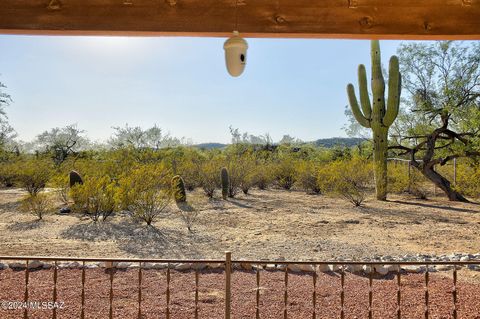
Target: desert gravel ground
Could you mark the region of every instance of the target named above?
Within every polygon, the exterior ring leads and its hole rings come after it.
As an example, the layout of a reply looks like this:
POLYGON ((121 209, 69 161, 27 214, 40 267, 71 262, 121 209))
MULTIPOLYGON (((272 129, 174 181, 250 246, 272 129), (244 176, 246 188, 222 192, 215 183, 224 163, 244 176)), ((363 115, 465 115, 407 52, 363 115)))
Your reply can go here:
POLYGON ((234 258, 305 260, 322 260, 336 258, 356 259, 378 255, 400 255, 408 253, 435 254, 447 254, 455 252, 480 253, 480 206, 475 204, 453 203, 440 196, 424 201, 401 195, 391 195, 388 202, 379 202, 372 199, 366 201, 363 207, 354 207, 347 201, 320 195, 309 195, 299 191, 269 190, 253 190, 250 195, 240 195, 236 198, 225 201, 218 199, 208 201, 200 190, 188 194, 189 200, 198 211, 198 218, 193 225, 193 232, 188 231, 175 204, 151 228, 134 221, 125 214, 118 214, 105 222, 92 223, 89 218, 79 215, 48 215, 39 223, 33 215, 18 212, 18 205, 23 193, 20 189, 0 189, 0 255, 29 255, 95 257, 201 258, 223 258, 226 250, 232 251, 234 258))
MULTIPOLYGON (((225 201, 219 199, 207 200, 199 190, 188 194, 189 201, 199 212, 191 233, 187 229, 175 205, 151 227, 135 221, 126 213, 119 213, 104 222, 92 223, 87 216, 50 214, 38 223, 33 215, 20 213, 18 207, 23 192, 18 189, 1 189, 0 194, 0 255, 30 255, 92 257, 205 258, 224 259, 224 251, 232 250, 234 259, 316 260, 368 258, 381 255, 473 253, 480 253, 480 207, 475 204, 451 203, 441 196, 422 201, 405 195, 392 195, 387 203, 367 200, 363 207, 355 208, 344 200, 318 195, 308 195, 300 191, 260 190, 225 201)), ((136 318, 138 310, 138 269, 117 270, 114 277, 112 310, 115 318, 136 318)), ((86 318, 98 319, 109 317, 109 274, 101 269, 87 269, 86 274, 86 318)), ((203 270, 200 276, 199 301, 199 318, 222 318, 224 273, 203 270)), ((313 274, 289 274, 287 317, 292 318, 312 318, 313 274)), ((284 272, 262 271, 260 289, 260 318, 283 318, 284 272)), ((165 270, 144 270, 142 289, 142 313, 145 318, 163 318, 165 314, 165 270)), ((170 318, 193 318, 195 289, 194 272, 172 272, 170 318)), ((256 275, 251 272, 235 271, 233 275, 233 318, 255 318, 256 275)), ((65 301, 65 308, 60 310, 58 318, 79 318, 82 270, 62 269, 58 273, 58 301, 65 301)), ((340 279, 337 273, 319 273, 316 306, 317 318, 340 318, 340 279)), ((453 318, 452 281, 450 272, 430 274, 430 318, 453 318)), ((480 272, 463 270, 459 274, 459 318, 480 318, 480 272)), ((402 319, 424 318, 424 274, 402 275, 402 319)), ((345 318, 366 318, 368 303, 368 278, 347 273, 345 285, 345 318)), ((395 318, 397 286, 393 277, 374 279, 373 318, 395 318)), ((22 301, 24 297, 25 271, 0 270, 0 300, 22 301)), ((51 301, 53 294, 53 270, 30 271, 29 301, 51 301)), ((23 318, 22 310, 0 310, 0 319, 23 318)), ((29 318, 51 318, 52 311, 34 310, 29 318)))
MULTIPOLYGON (((121 319, 138 318, 138 268, 115 272, 113 284, 113 317, 121 319)), ((199 275, 199 293, 198 312, 199 318, 211 319, 224 318, 224 273, 212 271, 202 271, 199 275)), ((108 318, 110 305, 109 298, 110 284, 108 271, 100 269, 87 269, 86 273, 85 296, 85 318, 95 319, 108 318)), ((141 302, 142 318, 166 318, 166 270, 144 270, 142 282, 142 298, 141 302)), ((283 318, 284 304, 284 271, 261 271, 259 309, 261 318, 283 318)), ((195 272, 183 272, 171 271, 171 281, 170 318, 194 318, 195 301, 195 272)), ((295 274, 290 272, 288 283, 288 295, 287 310, 288 318, 312 318, 313 308, 313 273, 295 274)), ((234 271, 232 281, 232 318, 255 318, 256 306, 256 276, 254 272, 234 271)), ((63 302, 63 309, 58 309, 57 318, 79 318, 81 306, 81 270, 62 269, 58 271, 57 298, 58 302, 63 302)), ((318 318, 340 318, 340 276, 336 273, 318 273, 315 310, 318 318)), ((368 278, 352 274, 346 274, 345 285, 345 319, 368 318, 368 278)), ((404 274, 402 278, 401 289, 402 297, 401 302, 402 318, 424 318, 424 274, 404 274)), ((429 306, 430 318, 453 318, 452 279, 447 277, 431 273, 429 285, 429 306)), ((381 319, 396 318, 397 301, 396 297, 397 285, 396 279, 391 277, 373 280, 373 317, 381 319)), ((458 318, 480 319, 480 285, 460 281, 458 285, 458 318)), ((22 301, 24 296, 25 271, 4 270, 0 272, 0 300, 22 301)), ((30 271, 29 301, 52 301, 53 291, 53 270, 30 271)), ((23 318, 23 310, 0 310, 0 318, 5 319, 23 318)), ((30 310, 29 318, 42 319, 52 318, 52 310, 30 310)))

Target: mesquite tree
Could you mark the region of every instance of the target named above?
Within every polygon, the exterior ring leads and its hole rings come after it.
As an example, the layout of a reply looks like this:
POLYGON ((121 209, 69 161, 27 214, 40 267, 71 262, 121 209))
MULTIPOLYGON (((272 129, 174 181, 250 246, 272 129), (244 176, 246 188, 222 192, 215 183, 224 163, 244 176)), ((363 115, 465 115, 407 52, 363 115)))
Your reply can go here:
POLYGON ((355 93, 354 86, 348 83, 347 91, 352 112, 359 124, 366 128, 370 128, 373 134, 374 150, 374 171, 376 187, 376 196, 378 200, 386 200, 387 192, 387 164, 388 142, 388 130, 395 120, 398 114, 401 89, 401 76, 399 70, 398 58, 395 56, 390 57, 388 91, 388 98, 385 102, 385 83, 382 72, 380 48, 378 40, 371 40, 372 77, 371 82, 373 102, 373 108, 371 104, 368 92, 366 70, 363 64, 359 65, 358 75, 361 109, 360 108, 355 93))
POLYGON ((15 146, 14 140, 17 136, 15 131, 9 123, 5 110, 5 107, 12 101, 10 96, 2 91, 6 86, 0 82, 0 155, 6 148, 8 152, 14 148, 6 146, 15 146))
POLYGON ((408 95, 404 102, 405 108, 394 125, 392 137, 396 140, 396 145, 390 147, 402 155, 409 156, 411 165, 417 169, 428 179, 445 192, 449 199, 453 201, 468 201, 458 191, 453 188, 449 180, 434 169, 438 165, 444 165, 455 158, 464 157, 475 157, 480 155, 478 143, 480 128, 480 44, 476 43, 467 44, 458 42, 444 41, 431 44, 421 43, 402 44, 398 51, 402 74, 404 78, 404 85, 408 95))
POLYGON ((37 136, 36 142, 37 148, 41 149, 48 153, 51 153, 53 159, 56 164, 59 165, 65 161, 69 155, 77 153, 89 143, 87 139, 84 135, 85 131, 78 129, 76 124, 72 124, 61 128, 54 128, 37 136))

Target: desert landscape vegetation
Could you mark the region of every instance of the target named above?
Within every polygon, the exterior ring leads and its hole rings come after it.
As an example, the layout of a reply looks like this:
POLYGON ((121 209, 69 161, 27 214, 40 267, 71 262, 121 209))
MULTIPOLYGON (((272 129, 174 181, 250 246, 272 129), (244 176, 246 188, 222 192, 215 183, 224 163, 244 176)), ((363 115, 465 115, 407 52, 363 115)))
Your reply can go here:
MULTIPOLYGON (((224 258, 224 251, 231 251, 236 259, 264 260, 272 262, 293 261, 474 261, 480 258, 480 208, 477 203, 480 197, 480 49, 479 43, 443 42, 403 44, 390 62, 388 73, 381 69, 379 41, 372 41, 372 95, 368 93, 366 71, 362 64, 359 68, 359 105, 353 84, 348 86, 347 131, 351 136, 373 136, 360 139, 338 139, 341 143, 330 147, 320 146, 321 142, 306 142, 287 135, 275 142, 269 135, 255 135, 230 127, 231 143, 227 145, 207 144, 193 145, 186 140, 172 137, 156 125, 148 128, 127 125, 113 128, 111 138, 103 143, 90 142, 84 130, 74 124, 45 131, 28 143, 18 141, 4 111, 11 99, 2 85, 0 116, 0 256, 34 256, 209 259, 224 258)), ((479 318, 478 285, 480 281, 480 265, 470 265, 461 269, 464 298, 460 306, 465 318, 479 318)), ((340 269, 332 267, 321 279, 326 285, 319 307, 326 310, 325 317, 334 317, 337 309, 327 308, 338 291, 339 276, 331 275, 340 269)), ((245 296, 252 291, 243 286, 252 268, 248 266, 238 274, 238 285, 245 293, 236 305, 245 318, 251 317, 245 296)), ((202 295, 203 310, 223 300, 216 293, 220 289, 208 286, 202 295)), ((425 269, 418 266, 406 277, 405 286, 419 287, 425 269)), ((298 318, 306 318, 304 300, 297 295, 295 303, 289 305, 298 318)), ((17 273, 11 269, 0 272, 0 284, 15 285, 17 273)), ((445 273, 432 278, 432 287, 448 287, 451 274, 445 273)), ((365 317, 365 308, 349 303, 349 318, 365 317)), ((394 305, 385 304, 376 311, 384 318, 395 317, 394 305)), ((296 274, 291 289, 305 288, 310 277, 296 274)), ((349 275, 350 289, 367 284, 367 277, 349 275)), ((439 303, 431 306, 440 318, 450 318, 447 307, 439 303)), ((273 288, 281 278, 273 269, 264 276, 273 288)), ((411 296, 412 312, 410 319, 422 312, 421 303, 411 296)), ((386 278, 377 288, 387 294, 395 287, 386 278)), ((209 270, 207 283, 215 286, 215 270, 209 270)), ((148 275, 163 280, 166 273, 152 270, 148 275)), ((117 286, 115 293, 130 298, 124 286, 117 286)), ((95 269, 90 272, 95 283, 104 274, 95 269)), ((180 317, 185 295, 179 295, 178 313, 180 317)), ((363 268, 354 272, 376 272, 381 277, 389 274, 363 268)), ((63 269, 64 276, 74 284, 73 273, 63 269)), ((191 275, 180 271, 177 276, 192 281, 191 275)), ((279 305, 266 314, 275 318, 279 305)), ((130 273, 126 270, 122 278, 127 285, 130 273)), ((160 287, 145 288, 153 294, 160 287)))

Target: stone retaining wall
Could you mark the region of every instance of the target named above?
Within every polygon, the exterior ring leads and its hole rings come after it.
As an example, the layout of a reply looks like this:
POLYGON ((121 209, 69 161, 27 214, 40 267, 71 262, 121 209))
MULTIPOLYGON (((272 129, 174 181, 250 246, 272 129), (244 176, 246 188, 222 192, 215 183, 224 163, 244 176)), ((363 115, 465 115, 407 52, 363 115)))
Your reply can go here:
MULTIPOLYGON (((403 272, 412 273, 420 273, 426 271, 426 265, 393 265, 387 263, 392 261, 399 262, 421 262, 426 261, 431 262, 440 261, 444 262, 453 261, 479 261, 478 265, 457 266, 457 269, 464 268, 474 271, 480 271, 480 254, 453 254, 440 256, 422 255, 407 255, 399 257, 386 256, 362 261, 377 262, 382 263, 379 265, 348 265, 348 260, 341 260, 347 264, 344 267, 345 272, 369 274, 373 272, 384 277, 390 273, 397 273, 400 268, 403 272)), ((285 270, 286 266, 291 272, 312 272, 316 271, 325 272, 339 272, 343 269, 341 265, 326 265, 292 264, 286 265, 279 261, 262 264, 254 264, 238 261, 233 264, 233 268, 237 270, 244 270, 248 271, 258 269, 263 269, 272 271, 277 270, 285 270)), ((180 271, 199 270, 211 269, 216 270, 221 270, 225 268, 225 263, 147 263, 142 263, 142 269, 148 270, 153 269, 166 269, 168 268, 180 271)), ((139 268, 140 263, 136 262, 87 262, 84 268, 126 269, 135 268, 139 268)), ((0 263, 0 270, 9 268, 17 270, 25 269, 27 264, 23 261, 9 261, 11 262, 0 263)), ((28 265, 28 269, 49 269, 53 267, 54 262, 30 261, 28 265)), ((82 263, 76 262, 57 262, 58 269, 80 269, 83 267, 82 263)), ((454 265, 430 265, 428 271, 432 272, 453 270, 454 265)))

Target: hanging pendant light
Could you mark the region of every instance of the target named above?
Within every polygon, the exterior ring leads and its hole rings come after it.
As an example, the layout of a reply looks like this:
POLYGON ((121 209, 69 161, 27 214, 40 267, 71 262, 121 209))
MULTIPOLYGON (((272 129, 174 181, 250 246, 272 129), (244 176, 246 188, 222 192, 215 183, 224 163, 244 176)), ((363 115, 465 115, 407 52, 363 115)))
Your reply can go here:
POLYGON ((238 0, 235 0, 235 20, 234 27, 233 36, 226 40, 224 44, 226 66, 229 74, 234 77, 240 76, 244 71, 247 59, 247 54, 248 44, 245 39, 241 38, 238 31, 238 0))

